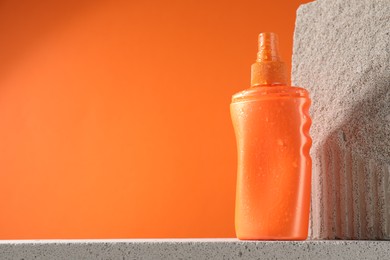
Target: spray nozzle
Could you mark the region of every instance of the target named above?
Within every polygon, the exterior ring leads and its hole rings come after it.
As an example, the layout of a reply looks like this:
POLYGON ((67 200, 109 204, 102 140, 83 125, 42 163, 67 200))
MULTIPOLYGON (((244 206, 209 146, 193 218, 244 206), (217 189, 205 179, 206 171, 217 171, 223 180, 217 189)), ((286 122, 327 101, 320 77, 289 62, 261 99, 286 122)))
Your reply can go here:
POLYGON ((280 58, 279 53, 279 45, 278 38, 277 34, 269 32, 260 33, 258 43, 258 52, 256 62, 252 65, 252 69, 251 86, 262 86, 283 85, 287 85, 287 72, 285 64, 280 58))
POLYGON ((280 60, 279 53, 279 45, 278 36, 274 33, 261 33, 259 36, 258 43, 258 47, 257 62, 266 61, 276 61, 280 60))

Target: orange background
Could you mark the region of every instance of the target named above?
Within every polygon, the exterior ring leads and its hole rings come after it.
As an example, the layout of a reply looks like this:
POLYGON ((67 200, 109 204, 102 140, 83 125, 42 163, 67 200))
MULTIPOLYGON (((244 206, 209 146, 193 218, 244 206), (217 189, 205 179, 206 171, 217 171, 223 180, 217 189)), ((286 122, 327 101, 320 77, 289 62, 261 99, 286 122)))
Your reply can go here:
POLYGON ((257 34, 262 31, 276 31, 280 37, 282 57, 290 64, 295 14, 297 7, 308 0, 196 1, 15 1, 0 1, 0 239, 51 238, 131 238, 154 237, 234 237, 234 210, 236 167, 236 145, 229 112, 230 95, 249 87, 250 67, 256 57, 257 34))

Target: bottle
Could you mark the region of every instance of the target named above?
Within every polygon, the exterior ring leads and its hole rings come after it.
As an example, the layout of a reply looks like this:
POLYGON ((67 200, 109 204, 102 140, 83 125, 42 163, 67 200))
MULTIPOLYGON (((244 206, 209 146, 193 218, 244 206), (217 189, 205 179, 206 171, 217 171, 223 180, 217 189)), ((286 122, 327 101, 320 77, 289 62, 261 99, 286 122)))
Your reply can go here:
POLYGON ((311 120, 309 114, 309 109, 311 102, 308 91, 302 88, 287 86, 287 73, 285 64, 280 59, 278 49, 278 36, 273 33, 260 33, 259 38, 259 49, 256 62, 252 65, 251 88, 233 95, 230 107, 231 115, 237 142, 238 164, 236 193, 235 226, 237 237, 242 240, 306 240, 308 233, 311 185, 311 159, 309 153, 312 141, 309 135, 311 120))

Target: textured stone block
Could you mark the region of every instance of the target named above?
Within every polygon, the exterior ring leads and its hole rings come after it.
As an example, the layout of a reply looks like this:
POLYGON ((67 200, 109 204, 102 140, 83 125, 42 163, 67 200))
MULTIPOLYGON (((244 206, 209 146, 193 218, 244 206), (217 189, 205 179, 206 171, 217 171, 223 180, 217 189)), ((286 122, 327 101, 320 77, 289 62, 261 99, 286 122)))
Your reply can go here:
POLYGON ((390 239, 390 233, 390 17, 390 0, 318 0, 301 6, 298 11, 294 39, 292 81, 294 85, 305 87, 311 92, 313 125, 311 133, 313 140, 312 154, 313 162, 312 207, 311 212, 310 237, 316 239, 390 239))

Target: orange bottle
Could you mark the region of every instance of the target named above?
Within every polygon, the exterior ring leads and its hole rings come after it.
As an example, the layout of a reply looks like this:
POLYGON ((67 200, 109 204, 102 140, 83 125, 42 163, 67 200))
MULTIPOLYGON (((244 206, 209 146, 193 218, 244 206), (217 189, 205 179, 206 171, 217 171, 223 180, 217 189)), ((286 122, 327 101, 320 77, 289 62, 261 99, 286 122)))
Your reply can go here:
POLYGON ((278 51, 278 36, 273 33, 260 33, 259 38, 259 50, 256 62, 252 66, 251 88, 233 95, 230 110, 237 141, 238 159, 237 188, 236 193, 235 225, 237 238, 244 240, 303 240, 307 238, 310 206, 311 178, 311 159, 309 153, 311 142, 309 132, 311 121, 309 114, 310 101, 309 94, 304 88, 287 86, 287 74, 285 65, 280 59, 278 51))

